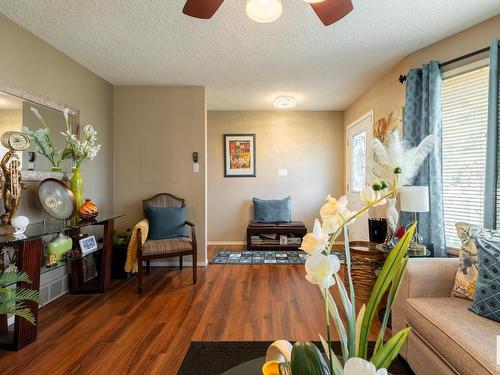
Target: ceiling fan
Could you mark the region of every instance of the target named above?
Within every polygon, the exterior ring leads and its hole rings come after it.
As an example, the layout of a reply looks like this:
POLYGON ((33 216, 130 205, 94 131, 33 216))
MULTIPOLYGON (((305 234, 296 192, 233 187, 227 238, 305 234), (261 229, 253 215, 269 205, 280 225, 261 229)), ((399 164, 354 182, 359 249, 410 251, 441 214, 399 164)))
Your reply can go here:
MULTIPOLYGON (((310 5, 321 21, 326 26, 333 24, 345 16, 353 10, 353 5, 351 0, 304 0, 305 2, 310 3, 310 5)), ((246 0, 246 5, 245 9, 247 14, 252 20, 262 23, 269 23, 279 18, 283 12, 282 0, 246 0)), ((187 0, 183 9, 183 13, 189 16, 202 19, 210 19, 225 0, 187 0)))

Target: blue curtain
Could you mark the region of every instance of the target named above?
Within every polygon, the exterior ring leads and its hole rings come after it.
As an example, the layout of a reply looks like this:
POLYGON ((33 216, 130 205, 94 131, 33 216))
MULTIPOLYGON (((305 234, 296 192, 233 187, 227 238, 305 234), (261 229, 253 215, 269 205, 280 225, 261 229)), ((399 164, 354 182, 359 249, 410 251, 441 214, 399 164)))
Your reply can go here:
MULTIPOLYGON (((406 86, 406 105, 404 113, 403 126, 404 141, 413 146, 417 146, 428 134, 435 134, 441 139, 442 135, 441 112, 441 97, 442 77, 438 61, 432 61, 428 64, 424 64, 421 69, 411 69, 407 75, 406 86)), ((432 246, 434 250, 434 256, 439 257, 447 255, 444 227, 443 192, 442 181, 442 153, 440 141, 422 166, 416 179, 414 185, 429 186, 430 212, 418 214, 418 229, 423 238, 425 243, 432 246)), ((410 213, 402 213, 401 223, 412 221, 410 213)))
POLYGON ((489 91, 488 106, 487 154, 486 159, 485 184, 484 215, 484 227, 491 229, 495 229, 500 226, 498 212, 498 197, 500 190, 499 174, 500 162, 499 148, 500 126, 500 99, 499 56, 499 39, 494 39, 491 44, 490 51, 489 91))

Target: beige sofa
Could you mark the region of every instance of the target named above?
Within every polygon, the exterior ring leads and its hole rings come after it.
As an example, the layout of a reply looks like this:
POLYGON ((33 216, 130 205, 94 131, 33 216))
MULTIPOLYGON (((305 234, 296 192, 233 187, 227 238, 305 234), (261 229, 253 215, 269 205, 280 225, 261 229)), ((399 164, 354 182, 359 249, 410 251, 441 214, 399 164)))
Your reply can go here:
POLYGON ((434 375, 449 374, 479 375, 484 374, 500 374, 500 366, 496 367, 496 336, 500 334, 500 323, 479 316, 468 310, 471 301, 450 297, 455 274, 458 267, 458 258, 411 258, 408 264, 408 268, 393 308, 392 319, 393 330, 397 331, 406 326, 410 326, 412 330, 401 353, 416 374, 434 375))

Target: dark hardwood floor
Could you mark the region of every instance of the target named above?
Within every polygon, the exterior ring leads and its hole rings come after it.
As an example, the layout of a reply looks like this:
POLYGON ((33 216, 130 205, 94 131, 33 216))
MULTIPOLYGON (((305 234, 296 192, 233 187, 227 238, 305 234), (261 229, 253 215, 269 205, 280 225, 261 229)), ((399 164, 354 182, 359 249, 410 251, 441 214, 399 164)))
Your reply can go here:
MULTIPOLYGON (((323 300, 318 288, 308 283, 304 278, 305 272, 303 266, 263 265, 210 265, 199 269, 197 285, 192 284, 190 266, 180 270, 172 268, 153 268, 151 274, 144 277, 144 291, 142 295, 137 295, 137 283, 135 279, 115 281, 107 293, 100 295, 66 295, 40 310, 38 341, 18 352, 0 351, 0 374, 176 374, 191 341, 239 341, 288 339, 293 340, 318 340, 318 333, 324 333, 324 319, 323 300)), ((208 254, 213 255, 214 248, 210 248, 208 254)))

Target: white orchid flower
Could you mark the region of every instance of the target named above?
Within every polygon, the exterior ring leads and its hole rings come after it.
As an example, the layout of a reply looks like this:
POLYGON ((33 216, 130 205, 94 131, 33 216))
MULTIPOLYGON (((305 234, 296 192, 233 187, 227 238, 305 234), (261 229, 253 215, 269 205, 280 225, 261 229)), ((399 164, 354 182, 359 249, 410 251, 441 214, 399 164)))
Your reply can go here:
POLYGON ((322 290, 326 289, 335 284, 335 280, 333 276, 335 274, 340 270, 340 259, 335 255, 331 255, 327 256, 320 253, 316 253, 307 258, 305 264, 306 274, 306 279, 313 284, 317 284, 322 290))
MULTIPOLYGON (((366 205, 369 205, 382 198, 385 194, 386 190, 380 190, 376 191, 370 186, 366 186, 361 190, 360 194, 360 198, 362 202, 366 205)), ((387 204, 386 203, 386 199, 383 199, 375 205, 373 206, 378 206, 387 204)))
POLYGON ((361 358, 349 358, 345 364, 344 369, 344 375, 386 375, 388 374, 387 370, 383 368, 377 370, 375 366, 372 363, 361 358))
MULTIPOLYGON (((337 200, 329 195, 325 198, 326 202, 320 210, 320 215, 322 219, 323 223, 323 228, 326 232, 330 234, 334 233, 348 220, 355 214, 348 210, 348 201, 346 196, 343 196, 337 200)), ((347 224, 352 224, 353 220, 347 224)))
POLYGON ((325 249, 328 239, 328 234, 322 228, 320 223, 318 219, 316 219, 314 224, 313 233, 309 233, 304 236, 300 249, 312 255, 313 254, 320 253, 325 249))

